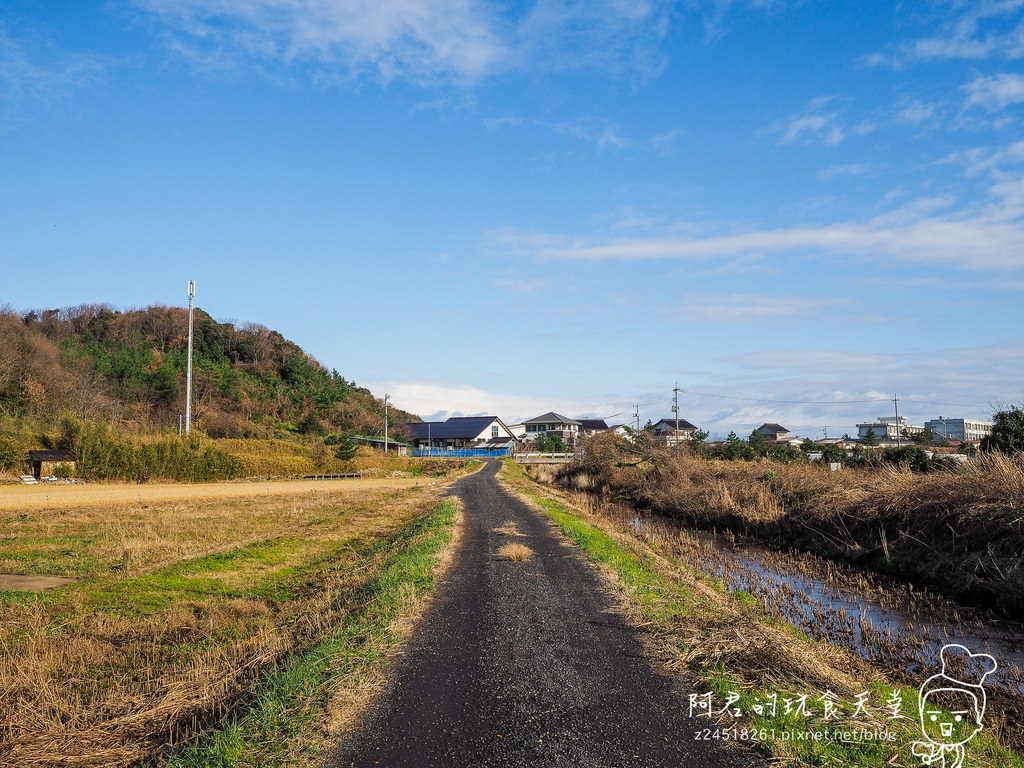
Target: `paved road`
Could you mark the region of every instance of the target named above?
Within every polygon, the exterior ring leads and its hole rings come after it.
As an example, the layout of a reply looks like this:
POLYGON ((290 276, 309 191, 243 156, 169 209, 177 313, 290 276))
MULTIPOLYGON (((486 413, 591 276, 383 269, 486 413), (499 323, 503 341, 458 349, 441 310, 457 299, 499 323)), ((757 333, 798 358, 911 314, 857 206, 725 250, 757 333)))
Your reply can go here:
POLYGON ((493 461, 481 471, 458 482, 455 491, 465 503, 465 532, 448 578, 439 585, 433 608, 424 616, 397 665, 394 681, 357 730, 346 736, 326 766, 385 766, 389 768, 544 766, 595 768, 626 766, 750 766, 752 761, 743 752, 693 740, 698 723, 688 718, 686 692, 677 682, 656 673, 644 655, 636 631, 615 612, 602 584, 573 548, 556 539, 540 516, 502 490, 495 476, 500 465, 493 461), (510 539, 493 530, 513 520, 535 556, 526 563, 497 559, 494 552, 510 539))

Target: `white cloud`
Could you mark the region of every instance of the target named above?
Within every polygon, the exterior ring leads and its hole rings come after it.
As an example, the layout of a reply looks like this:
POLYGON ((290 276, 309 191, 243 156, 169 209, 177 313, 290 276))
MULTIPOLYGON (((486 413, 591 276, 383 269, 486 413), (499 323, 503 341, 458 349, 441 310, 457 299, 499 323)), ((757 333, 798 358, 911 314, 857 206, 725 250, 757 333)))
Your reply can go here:
POLYGON ((1024 162, 1024 140, 999 147, 979 147, 952 154, 948 157, 947 161, 966 164, 968 176, 974 176, 988 172, 1001 173, 1008 166, 1018 165, 1024 162))
POLYGON ((401 76, 419 81, 448 80, 469 83, 496 73, 523 68, 546 70, 591 68, 655 74, 663 64, 658 48, 666 33, 672 3, 667 0, 640 2, 605 0, 584 4, 568 0, 544 0, 526 8, 477 0, 134 0, 137 6, 163 21, 176 37, 171 46, 203 66, 230 66, 253 60, 289 64, 307 62, 349 77, 372 71, 386 80, 401 76))
POLYGON ((616 239, 540 234, 517 235, 514 231, 503 231, 499 246, 538 258, 598 261, 699 260, 721 257, 757 257, 796 251, 869 259, 897 259, 914 263, 946 265, 969 270, 1024 270, 1024 178, 1005 178, 991 187, 992 201, 964 211, 941 213, 955 202, 949 197, 921 198, 895 210, 861 221, 846 221, 830 224, 708 235, 622 238, 616 239))
POLYGON ((51 41, 37 38, 16 39, 10 36, 4 28, 0 26, 0 88, 13 95, 30 96, 44 99, 65 94, 71 89, 76 88, 96 82, 110 63, 106 58, 69 52, 56 48, 51 41))
POLYGON ((851 135, 864 136, 874 131, 877 127, 871 122, 866 120, 848 128, 841 123, 841 109, 827 110, 834 100, 830 97, 823 97, 812 100, 804 111, 778 122, 759 132, 763 135, 779 135, 779 144, 816 144, 837 145, 851 135))
POLYGON ((969 2, 952 4, 956 13, 942 24, 936 34, 908 41, 899 46, 891 53, 874 52, 860 59, 867 65, 889 64, 899 66, 911 61, 924 61, 963 60, 978 61, 995 58, 1018 59, 1024 56, 1024 23, 1016 19, 1024 6, 1023 0, 973 0, 969 2))
POLYGON ((441 75, 471 79, 490 73, 508 53, 491 16, 476 0, 350 0, 346 3, 329 0, 137 0, 137 6, 154 13, 184 36, 188 43, 179 43, 183 50, 225 52, 229 58, 242 54, 258 59, 274 59, 287 63, 309 61, 348 67, 357 72, 371 67, 387 80, 399 74, 425 79, 441 75))
POLYGON ((991 112, 1001 111, 1009 105, 1024 102, 1024 76, 1015 74, 1001 73, 989 77, 981 76, 963 87, 968 96, 966 107, 980 107, 991 112))
POLYGON ((838 123, 839 112, 824 112, 820 110, 828 100, 818 100, 810 105, 809 109, 805 113, 793 116, 769 131, 781 133, 779 140, 781 144, 804 143, 822 143, 834 145, 839 143, 847 136, 838 123))
POLYGON ((895 117, 896 122, 904 124, 915 125, 919 125, 935 116, 937 109, 936 104, 927 104, 915 99, 914 101, 900 108, 895 117))

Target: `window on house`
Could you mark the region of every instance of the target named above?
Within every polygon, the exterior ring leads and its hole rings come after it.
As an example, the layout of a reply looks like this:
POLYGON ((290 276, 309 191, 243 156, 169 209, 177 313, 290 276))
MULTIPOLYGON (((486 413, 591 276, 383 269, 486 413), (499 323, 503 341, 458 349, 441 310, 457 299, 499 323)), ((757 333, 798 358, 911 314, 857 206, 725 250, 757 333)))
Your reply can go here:
POLYGON ((493 425, 491 428, 491 437, 496 439, 499 435, 499 429, 497 425, 493 425))

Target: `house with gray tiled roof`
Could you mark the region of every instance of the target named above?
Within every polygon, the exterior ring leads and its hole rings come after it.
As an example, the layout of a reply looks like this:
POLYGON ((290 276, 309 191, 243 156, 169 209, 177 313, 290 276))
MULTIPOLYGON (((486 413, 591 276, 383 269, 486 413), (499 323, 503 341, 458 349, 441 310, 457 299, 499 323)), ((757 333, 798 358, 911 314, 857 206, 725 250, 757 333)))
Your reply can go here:
POLYGON ((572 448, 582 432, 583 426, 581 421, 553 412, 549 412, 523 422, 525 429, 525 439, 531 441, 536 439, 540 434, 555 435, 561 437, 568 447, 572 448))
POLYGON ((693 433, 698 428, 687 420, 682 418, 678 419, 678 432, 676 429, 677 420, 673 417, 671 418, 663 418, 653 425, 653 430, 656 436, 663 440, 669 445, 674 445, 683 441, 688 441, 692 439, 693 433))
POLYGON ((763 436, 766 442, 787 442, 790 434, 789 430, 777 423, 764 423, 754 431, 760 432, 763 436))

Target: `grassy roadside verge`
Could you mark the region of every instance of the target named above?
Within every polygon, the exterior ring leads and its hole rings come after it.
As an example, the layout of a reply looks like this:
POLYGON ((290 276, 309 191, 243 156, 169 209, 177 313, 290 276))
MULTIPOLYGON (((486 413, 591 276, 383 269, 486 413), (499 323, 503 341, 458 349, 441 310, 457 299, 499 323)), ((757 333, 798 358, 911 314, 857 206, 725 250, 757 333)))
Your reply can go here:
POLYGON ((410 614, 421 597, 430 592, 435 582, 437 557, 450 540, 457 504, 446 499, 429 515, 404 528, 387 542, 388 553, 373 577, 352 598, 353 607, 337 630, 304 652, 275 667, 258 682, 226 724, 202 737, 197 743, 164 760, 153 761, 150 765, 182 768, 291 765, 315 759, 318 752, 326 748, 324 738, 313 733, 328 717, 332 701, 346 700, 350 709, 359 698, 373 667, 385 659, 404 634, 401 620, 410 614))
MULTIPOLYGON (((915 742, 924 742, 918 721, 918 688, 889 680, 860 659, 828 645, 807 640, 789 625, 767 621, 744 593, 728 593, 718 584, 660 555, 656 543, 643 541, 593 514, 572 507, 561 494, 535 484, 518 466, 507 464, 499 477, 512 489, 537 507, 617 584, 633 620, 647 628, 653 654, 664 660, 666 668, 686 678, 694 730, 676 737, 746 742, 785 765, 922 766, 922 759, 912 753, 915 742)), ((998 744, 987 729, 967 743, 967 765, 1023 767, 1024 757, 998 744)))

